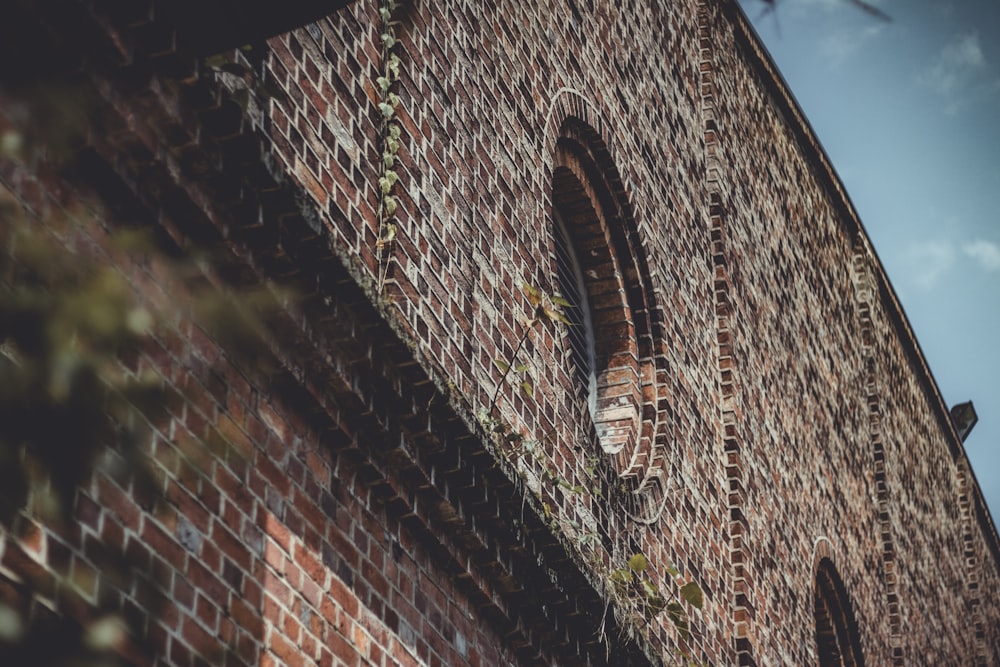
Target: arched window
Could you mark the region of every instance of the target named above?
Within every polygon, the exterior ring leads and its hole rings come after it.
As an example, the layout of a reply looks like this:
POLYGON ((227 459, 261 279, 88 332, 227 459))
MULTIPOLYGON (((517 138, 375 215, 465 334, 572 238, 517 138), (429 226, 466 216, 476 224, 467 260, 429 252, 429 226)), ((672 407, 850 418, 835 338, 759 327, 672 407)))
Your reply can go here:
POLYGON ((615 457, 619 474, 642 481, 652 462, 652 450, 657 428, 663 423, 658 412, 666 407, 656 397, 657 372, 654 359, 654 329, 650 279, 636 227, 619 174, 597 132, 578 119, 570 117, 563 125, 556 149, 552 181, 552 232, 556 289, 574 306, 564 310, 572 325, 564 328, 569 375, 576 386, 576 394, 587 405, 598 441, 604 450, 615 457))
POLYGON ((816 584, 814 593, 817 649, 820 667, 863 667, 864 662, 861 650, 857 627, 846 590, 832 563, 827 557, 820 561, 816 575, 816 584))

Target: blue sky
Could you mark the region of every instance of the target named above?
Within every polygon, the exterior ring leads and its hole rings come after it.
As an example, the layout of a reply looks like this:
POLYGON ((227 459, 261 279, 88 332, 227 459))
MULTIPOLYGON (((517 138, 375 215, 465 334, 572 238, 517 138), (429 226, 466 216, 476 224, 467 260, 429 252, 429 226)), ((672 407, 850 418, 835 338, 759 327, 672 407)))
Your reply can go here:
POLYGON ((964 445, 995 521, 1000 520, 1000 358, 996 349, 1000 330, 1000 2, 996 0, 869 0, 893 19, 883 22, 846 0, 779 0, 772 12, 762 0, 740 0, 833 162, 854 203, 895 288, 948 406, 973 399, 980 421, 964 445))

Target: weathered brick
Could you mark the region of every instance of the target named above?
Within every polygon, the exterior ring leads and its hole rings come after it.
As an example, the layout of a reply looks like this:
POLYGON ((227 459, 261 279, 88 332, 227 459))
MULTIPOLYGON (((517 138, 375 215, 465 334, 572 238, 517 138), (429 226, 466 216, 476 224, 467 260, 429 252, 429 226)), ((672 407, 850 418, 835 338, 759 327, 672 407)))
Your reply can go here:
MULTIPOLYGON (((606 574, 634 551, 646 553, 659 586, 669 588, 670 563, 705 590, 706 610, 694 616, 693 657, 708 664, 812 664, 818 661, 816 594, 831 571, 844 585, 866 663, 989 664, 1000 662, 998 541, 938 393, 864 230, 817 141, 735 3, 578 0, 548 4, 457 2, 407 4, 399 26, 400 82, 397 239, 379 248, 377 179, 383 129, 373 77, 384 69, 377 2, 353 3, 322 20, 268 41, 246 81, 223 80, 178 52, 186 75, 134 54, 153 95, 121 90, 128 76, 84 52, 90 86, 111 131, 91 131, 88 151, 108 174, 85 186, 106 201, 128 192, 137 220, 110 217, 70 244, 100 255, 150 301, 170 303, 186 282, 112 247, 105 230, 144 219, 183 250, 202 237, 227 240, 208 281, 247 284, 294 281, 308 298, 269 321, 270 358, 256 369, 179 307, 155 342, 122 360, 125 368, 164 376, 170 415, 149 444, 165 504, 99 476, 78 495, 75 526, 0 537, 3 575, 55 580, 45 568, 70 567, 89 602, 109 601, 147 625, 159 660, 170 665, 604 664, 619 627, 598 638, 606 574), (521 285, 555 291, 553 208, 571 231, 589 295, 599 363, 596 425, 572 368, 564 328, 539 324, 512 360, 533 308, 521 285), (166 583, 172 600, 158 617, 148 591, 125 590, 100 568, 123 545, 127 557, 166 583), (489 447, 475 423, 484 408, 528 438, 533 454, 489 447), (496 357, 526 364, 534 389, 531 398, 501 380, 496 357), (268 102, 252 84, 245 118, 230 96, 264 72, 283 94, 268 102), (228 111, 233 115, 236 137, 211 137, 228 111)), ((38 211, 61 210, 86 179, 78 173, 49 176, 0 160, 0 183, 38 211)), ((102 55, 135 28, 117 5, 70 43, 102 55)), ((642 625, 632 662, 644 664, 641 654, 669 656, 677 636, 662 617, 642 625)), ((0 96, 0 128, 11 121, 0 96)))
POLYGON ((304 659, 297 647, 288 641, 280 634, 275 632, 271 634, 269 648, 281 662, 281 663, 290 667, 301 667, 304 663, 304 659))

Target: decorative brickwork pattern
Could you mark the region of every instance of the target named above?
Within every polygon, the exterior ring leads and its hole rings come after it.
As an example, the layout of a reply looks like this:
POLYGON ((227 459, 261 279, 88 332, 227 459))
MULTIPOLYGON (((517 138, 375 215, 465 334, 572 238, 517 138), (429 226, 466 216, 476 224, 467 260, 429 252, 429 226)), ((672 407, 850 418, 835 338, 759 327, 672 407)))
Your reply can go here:
POLYGON ((890 642, 892 653, 892 665, 903 665, 903 639, 900 615, 896 568, 897 552, 889 518, 889 491, 886 482, 886 459, 881 417, 883 409, 877 385, 874 344, 875 339, 872 327, 871 310, 874 297, 872 272, 868 264, 869 252, 859 245, 855 253, 854 278, 857 295, 857 307, 863 346, 865 369, 865 385, 868 392, 867 403, 870 416, 869 437, 871 442, 882 546, 883 571, 890 626, 893 632, 890 642))
POLYGON ((709 202, 710 229, 714 275, 714 298, 721 404, 720 408, 723 445, 726 456, 726 499, 729 543, 727 547, 731 570, 733 598, 731 612, 737 665, 754 665, 752 629, 754 614, 752 579, 747 574, 747 525, 744 511, 746 496, 744 477, 743 446, 734 409, 735 369, 730 322, 732 311, 730 305, 731 282, 727 265, 727 246, 720 186, 721 170, 718 137, 718 120, 716 114, 711 10, 707 4, 701 3, 698 9, 702 107, 707 167, 706 190, 709 202))
POLYGON ((974 664, 979 665, 996 664, 990 658, 981 599, 980 597, 982 572, 981 565, 973 547, 973 506, 969 494, 970 472, 967 463, 960 466, 958 472, 958 479, 961 494, 959 500, 962 517, 963 542, 966 546, 964 555, 968 571, 966 577, 968 592, 966 607, 975 633, 974 656, 974 664))

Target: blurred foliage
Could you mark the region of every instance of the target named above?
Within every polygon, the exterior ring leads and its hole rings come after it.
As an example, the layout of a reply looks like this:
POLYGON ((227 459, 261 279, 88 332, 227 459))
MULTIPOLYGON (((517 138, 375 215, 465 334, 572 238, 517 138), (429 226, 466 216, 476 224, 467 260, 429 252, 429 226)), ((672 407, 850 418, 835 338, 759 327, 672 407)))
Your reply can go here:
POLYGON ((134 355, 153 326, 153 315, 136 301, 125 278, 111 266, 65 248, 46 233, 15 219, 0 227, 0 243, 7 250, 0 255, 0 521, 9 526, 19 511, 29 506, 44 520, 70 520, 76 486, 90 473, 99 450, 107 444, 116 444, 138 474, 145 469, 134 456, 141 422, 158 420, 164 415, 164 391, 159 377, 154 374, 138 376, 120 364, 126 354, 134 355))
MULTIPOLYGON (((96 475, 108 479, 155 517, 165 505, 162 471, 149 457, 153 429, 165 429, 167 420, 207 382, 215 352, 195 360, 198 351, 183 338, 197 328, 232 362, 265 378, 278 367, 260 336, 266 320, 292 297, 270 286, 222 288, 223 254, 211 251, 179 251, 170 240, 110 225, 103 208, 81 198, 63 178, 72 177, 87 137, 98 125, 99 100, 92 85, 78 76, 76 64, 61 63, 43 76, 21 76, 22 67, 0 68, 0 550, 5 571, 0 578, 0 667, 32 665, 104 667, 139 661, 151 650, 144 636, 157 621, 168 595, 150 564, 128 551, 125 539, 103 540, 90 529, 81 529, 80 487, 88 488, 96 475), (177 352, 185 377, 166 380, 160 373, 177 373, 160 365, 169 340, 179 339, 184 350, 177 352), (161 302, 132 282, 148 269, 169 293, 161 302), (66 553, 86 550, 87 565, 81 570, 71 565, 77 556, 55 557, 54 546, 66 553), (123 600, 141 600, 141 609, 123 600)), ((191 470, 199 470, 215 448, 228 446, 225 433, 216 430, 208 443, 193 439, 167 449, 164 457, 182 456, 191 470)), ((253 73, 222 62, 221 70, 246 80, 257 94, 274 94, 253 73)))
MULTIPOLYGON (((147 454, 151 428, 159 428, 188 396, 164 384, 164 377, 141 362, 144 348, 164 325, 188 317, 240 365, 268 375, 276 367, 260 336, 265 320, 290 294, 267 288, 224 293, 208 280, 198 266, 211 261, 211 255, 187 261, 166 258, 145 235, 131 231, 110 236, 107 247, 113 256, 142 257, 165 268, 178 291, 166 310, 145 305, 128 279, 86 235, 83 224, 51 215, 42 223, 24 212, 0 187, 0 534, 19 536, 39 524, 61 536, 74 520, 78 487, 96 473, 109 477, 154 512, 162 489, 147 454)), ((69 571, 20 572, 23 604, 7 604, 0 597, 0 665, 106 666, 121 664, 123 648, 141 646, 143 628, 124 623, 117 596, 99 599, 96 609, 81 601, 69 571), (67 618, 46 609, 56 591, 87 617, 67 618)), ((159 589, 152 572, 126 555, 125 544, 104 544, 96 567, 118 590, 159 589)), ((163 599, 158 593, 150 593, 145 599, 163 599)), ((7 550, 21 548, 8 542, 7 550)))
MULTIPOLYGON (((64 240, 33 220, 10 198, 0 203, 0 367, 0 524, 12 535, 21 535, 39 523, 62 535, 73 520, 77 487, 98 470, 147 499, 156 497, 156 481, 139 445, 146 437, 149 425, 161 421, 167 413, 166 394, 160 377, 152 372, 139 375, 122 362, 135 358, 154 325, 154 315, 138 302, 126 277, 97 255, 73 251, 68 243, 74 229, 61 219, 53 227, 70 231, 64 240), (109 445, 118 455, 101 456, 109 445)), ((19 571, 22 605, 0 604, 0 665, 115 665, 126 626, 115 608, 89 610, 87 619, 62 617, 47 610, 37 598, 76 597, 67 571, 19 571)), ((107 577, 125 585, 139 574, 123 553, 123 545, 107 545, 96 565, 107 577)), ((122 248, 137 242, 132 235, 111 241, 122 248)), ((17 544, 7 543, 7 551, 22 548, 17 544)))
POLYGON ((122 619, 113 613, 98 618, 84 627, 51 614, 33 620, 30 624, 26 624, 23 616, 5 605, 0 605, 0 663, 8 667, 112 667, 124 663, 120 656, 128 641, 128 631, 122 619))
MULTIPOLYGON (((130 493, 145 510, 157 513, 163 486, 148 455, 152 428, 160 428, 202 382, 168 384, 144 353, 167 327, 197 327, 217 343, 229 359, 258 373, 270 374, 277 368, 261 337, 265 319, 291 296, 269 287, 225 291, 207 277, 205 268, 217 266, 219 259, 214 253, 163 253, 148 235, 131 230, 114 233, 98 244, 90 235, 105 236, 103 216, 72 200, 57 210, 28 211, 0 182, 0 530, 5 564, 14 552, 29 566, 15 569, 16 581, 0 577, 0 666, 28 665, 108 667, 134 661, 122 657, 151 652, 143 637, 151 622, 129 618, 116 591, 143 598, 144 613, 156 619, 167 597, 148 564, 128 555, 125 542, 88 545, 87 558, 100 574, 96 603, 79 592, 78 572, 50 557, 45 567, 34 567, 25 552, 25 539, 40 530, 72 549, 80 549, 81 532, 74 529, 79 489, 98 473, 130 493), (152 267, 168 276, 170 294, 164 307, 143 301, 141 292, 111 258, 128 258, 130 273, 137 266, 152 267)), ((31 170, 40 159, 30 132, 9 131, 1 132, 0 160, 16 161, 19 169, 31 170)), ((196 470, 207 457, 187 450, 178 451, 196 470)), ((208 374, 212 359, 203 359, 185 372, 208 374)))
POLYGON ((89 130, 96 103, 88 89, 73 77, 66 76, 33 83, 25 87, 15 86, 12 94, 7 81, 0 80, 0 101, 4 106, 0 126, 0 159, 12 159, 23 164, 32 164, 43 160, 51 166, 60 166, 72 161, 89 130))

